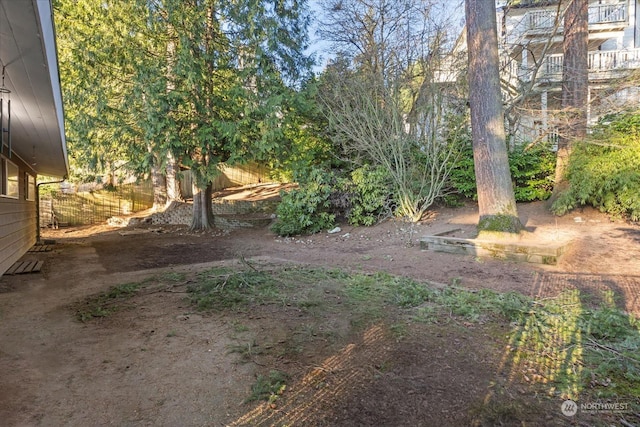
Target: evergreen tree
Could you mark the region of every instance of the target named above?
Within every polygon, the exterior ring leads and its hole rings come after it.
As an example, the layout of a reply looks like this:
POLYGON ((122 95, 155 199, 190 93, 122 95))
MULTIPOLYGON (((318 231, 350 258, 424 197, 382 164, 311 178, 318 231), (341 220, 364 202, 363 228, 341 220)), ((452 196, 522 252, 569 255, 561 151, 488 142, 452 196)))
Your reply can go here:
POLYGON ((285 137, 283 130, 290 114, 296 87, 309 73, 312 62, 303 52, 306 47, 309 18, 305 2, 296 0, 240 1, 212 0, 112 0, 101 2, 86 0, 59 0, 56 5, 61 43, 62 80, 70 125, 74 135, 73 151, 112 160, 125 157, 137 172, 167 172, 174 168, 174 161, 192 170, 194 181, 194 209, 192 229, 205 229, 211 226, 211 183, 218 173, 220 161, 232 164, 274 156, 285 137))

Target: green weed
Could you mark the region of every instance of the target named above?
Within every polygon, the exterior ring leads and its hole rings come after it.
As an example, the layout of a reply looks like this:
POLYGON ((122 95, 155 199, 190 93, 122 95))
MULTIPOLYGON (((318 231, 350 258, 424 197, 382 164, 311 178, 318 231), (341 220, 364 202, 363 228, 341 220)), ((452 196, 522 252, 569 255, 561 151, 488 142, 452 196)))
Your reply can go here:
POLYGON ((286 384, 290 377, 286 373, 272 369, 267 376, 262 375, 258 375, 256 381, 252 387, 250 396, 245 399, 245 403, 256 401, 264 400, 272 403, 276 401, 280 395, 282 395, 286 389, 286 384))
POLYGON ((282 282, 276 279, 272 273, 251 269, 247 270, 223 274, 207 272, 200 274, 195 283, 187 287, 191 301, 199 310, 220 310, 244 307, 250 304, 273 303, 279 300, 282 282))
POLYGON ((95 318, 100 318, 108 316, 119 309, 118 304, 119 303, 134 296, 142 285, 142 283, 127 283, 112 287, 108 290, 97 295, 86 299, 76 307, 75 312, 76 317, 79 321, 84 322, 89 321, 95 318))
POLYGON ((165 273, 161 275, 158 279, 161 281, 172 282, 181 282, 185 280, 186 279, 186 275, 185 273, 175 272, 168 272, 170 273, 165 273))
POLYGON ((258 356, 264 354, 264 349, 254 340, 248 343, 233 345, 229 346, 228 354, 235 353, 240 356, 240 362, 245 363, 252 362, 255 356, 258 356))

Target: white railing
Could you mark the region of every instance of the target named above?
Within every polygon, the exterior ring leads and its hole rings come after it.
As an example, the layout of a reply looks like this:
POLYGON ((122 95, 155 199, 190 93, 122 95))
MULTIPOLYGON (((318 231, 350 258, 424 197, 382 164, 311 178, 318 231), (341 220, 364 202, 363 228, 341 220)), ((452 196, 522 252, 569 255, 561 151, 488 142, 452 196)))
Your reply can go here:
POLYGON ((604 51, 589 52, 589 71, 602 71, 626 69, 635 69, 640 68, 640 49, 632 49, 628 50, 604 51))
POLYGON ((617 4, 603 4, 589 7, 589 23, 594 24, 609 23, 622 22, 627 20, 627 3, 619 3, 617 4))
POLYGON ((562 75, 563 64, 564 54, 551 54, 546 56, 542 66, 541 71, 544 76, 549 76, 558 74, 562 75))
MULTIPOLYGON (((619 3, 617 4, 606 4, 590 6, 588 11, 589 17, 589 24, 604 24, 611 23, 626 22, 628 17, 627 3, 619 3)), ((529 30, 549 29, 554 27, 556 13, 555 9, 531 10, 525 14, 525 21, 529 30)))
MULTIPOLYGON (((619 70, 636 69, 640 68, 640 49, 631 49, 627 50, 597 51, 588 53, 588 64, 589 72, 598 72, 619 70)), ((553 78, 561 78, 564 54, 551 54, 546 57, 540 70, 540 77, 553 78)))
POLYGON ((555 20, 555 10, 538 10, 536 11, 531 11, 526 13, 525 17, 527 24, 528 29, 540 29, 553 28, 555 20))

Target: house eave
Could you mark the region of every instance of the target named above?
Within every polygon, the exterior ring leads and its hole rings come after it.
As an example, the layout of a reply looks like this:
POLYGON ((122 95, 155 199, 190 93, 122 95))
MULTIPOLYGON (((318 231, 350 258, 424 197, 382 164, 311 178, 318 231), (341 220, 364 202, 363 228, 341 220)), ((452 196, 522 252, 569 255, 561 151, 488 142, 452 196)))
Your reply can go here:
POLYGON ((7 132, 3 149, 5 155, 16 155, 27 162, 38 174, 60 177, 66 176, 69 170, 66 141, 64 129, 64 115, 51 2, 50 0, 34 0, 26 1, 0 0, 0 64, 5 70, 5 85, 11 92, 8 96, 11 100, 11 152, 9 154, 7 132))

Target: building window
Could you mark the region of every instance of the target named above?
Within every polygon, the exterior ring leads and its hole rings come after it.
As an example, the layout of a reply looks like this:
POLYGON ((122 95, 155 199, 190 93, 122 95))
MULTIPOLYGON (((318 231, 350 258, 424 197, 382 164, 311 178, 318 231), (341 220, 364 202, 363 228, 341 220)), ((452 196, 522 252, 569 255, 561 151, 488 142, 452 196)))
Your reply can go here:
POLYGON ((6 159, 2 159, 2 168, 1 191, 1 195, 6 197, 15 198, 19 198, 19 170, 17 165, 6 159))
POLYGON ((36 193, 36 182, 35 177, 30 174, 26 173, 25 174, 25 199, 29 201, 35 201, 36 193))

